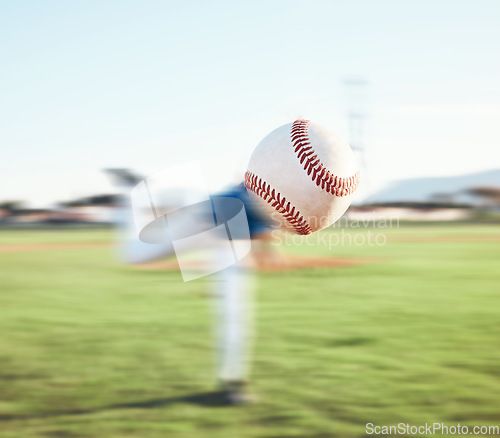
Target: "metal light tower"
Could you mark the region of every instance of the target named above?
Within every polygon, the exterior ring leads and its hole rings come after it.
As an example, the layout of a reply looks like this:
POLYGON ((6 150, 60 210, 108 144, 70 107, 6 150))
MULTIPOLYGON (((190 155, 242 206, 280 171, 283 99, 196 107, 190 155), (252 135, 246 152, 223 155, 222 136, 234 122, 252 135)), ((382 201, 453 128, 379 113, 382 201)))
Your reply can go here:
POLYGON ((370 176, 367 167, 365 144, 365 129, 367 117, 367 97, 369 84, 364 78, 354 77, 348 77, 343 80, 342 83, 345 94, 346 106, 345 105, 348 122, 349 136, 349 143, 355 155, 361 175, 360 195, 362 199, 369 192, 370 182, 370 176))
POLYGON ((366 106, 366 102, 368 83, 365 79, 351 77, 343 80, 342 82, 346 95, 346 105, 349 133, 349 143, 359 161, 360 166, 366 171, 364 132, 365 124, 367 117, 366 106))

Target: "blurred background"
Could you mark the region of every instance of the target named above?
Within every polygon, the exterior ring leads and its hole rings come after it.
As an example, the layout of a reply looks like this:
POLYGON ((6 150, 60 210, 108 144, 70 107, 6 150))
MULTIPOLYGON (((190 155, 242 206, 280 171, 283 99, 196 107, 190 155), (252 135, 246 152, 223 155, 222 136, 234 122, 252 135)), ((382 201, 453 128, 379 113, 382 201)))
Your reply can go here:
POLYGON ((230 165, 235 175, 243 171, 254 146, 275 127, 301 117, 316 120, 348 139, 357 152, 365 174, 359 203, 425 202, 491 207, 498 201, 500 114, 498 12, 497 2, 401 2, 384 0, 373 2, 311 2, 307 6, 293 1, 240 5, 223 2, 190 2, 187 6, 170 2, 101 2, 98 6, 82 2, 18 2, 2 5, 1 134, 2 151, 0 200, 3 215, 11 222, 46 217, 106 221, 105 207, 113 204, 115 189, 101 168, 132 168, 145 175, 193 159, 205 160, 221 172, 230 165))
POLYGON ((285 437, 366 436, 364 424, 426 423, 500 424, 499 348, 500 131, 500 5, 495 0, 390 1, 233 2, 111 1, 93 2, 9 1, 0 5, 0 423, 0 437, 58 436, 285 437), (142 177, 194 158, 213 170, 213 191, 242 179, 252 149, 270 130, 301 117, 319 122, 347 139, 356 153, 363 177, 358 196, 338 226, 323 232, 329 239, 285 241, 276 251, 317 260, 284 269, 260 271, 254 374, 261 404, 227 412, 204 396, 213 387, 210 319, 204 284, 184 284, 175 266, 132 268, 119 265, 113 252, 114 225, 124 192, 103 169, 129 169, 142 177), (383 244, 370 244, 369 233, 383 236, 383 244))

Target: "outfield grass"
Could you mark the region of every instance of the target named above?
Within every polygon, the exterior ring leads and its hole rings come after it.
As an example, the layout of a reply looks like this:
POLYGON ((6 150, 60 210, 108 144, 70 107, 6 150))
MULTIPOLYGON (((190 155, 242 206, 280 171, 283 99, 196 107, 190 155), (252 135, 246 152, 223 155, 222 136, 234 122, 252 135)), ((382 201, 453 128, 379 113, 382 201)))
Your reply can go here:
MULTIPOLYGON (((345 230, 347 234, 385 233, 386 245, 347 245, 330 247, 322 241, 303 241, 302 246, 283 246, 282 251, 373 259, 378 262, 345 268, 259 274, 257 340, 253 370, 254 386, 262 401, 257 405, 241 407, 214 406, 209 394, 214 388, 210 301, 204 281, 182 282, 178 272, 132 270, 117 264, 109 247, 0 253, 0 437, 169 437, 217 438, 276 437, 365 437, 365 424, 392 425, 401 422, 417 425, 433 422, 468 425, 500 425, 500 241, 500 226, 472 226, 404 227, 397 229, 345 230), (438 240, 445 235, 457 240, 438 240)), ((113 237, 111 231, 0 231, 0 244, 82 242, 106 243, 113 237)))

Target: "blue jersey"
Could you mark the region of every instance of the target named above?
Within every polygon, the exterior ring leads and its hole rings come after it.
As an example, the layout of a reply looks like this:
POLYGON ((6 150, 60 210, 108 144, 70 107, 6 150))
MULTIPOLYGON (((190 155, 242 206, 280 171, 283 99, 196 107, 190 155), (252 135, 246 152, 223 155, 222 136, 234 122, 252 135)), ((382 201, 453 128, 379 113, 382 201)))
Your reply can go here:
POLYGON ((249 196, 246 188, 243 183, 232 187, 223 192, 214 195, 214 197, 230 197, 238 199, 242 201, 244 205, 248 221, 249 229, 251 238, 254 238, 258 234, 270 231, 271 225, 270 221, 265 218, 254 203, 249 196))

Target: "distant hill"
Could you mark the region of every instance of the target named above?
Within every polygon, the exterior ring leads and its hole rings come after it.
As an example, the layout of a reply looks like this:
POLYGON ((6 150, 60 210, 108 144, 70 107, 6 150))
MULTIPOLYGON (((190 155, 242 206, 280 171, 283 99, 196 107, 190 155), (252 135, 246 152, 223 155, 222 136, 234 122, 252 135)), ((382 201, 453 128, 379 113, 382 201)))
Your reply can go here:
MULTIPOLYGON (((436 195, 457 194, 469 188, 483 186, 491 186, 500 187, 500 169, 487 171, 457 176, 445 177, 421 178, 402 180, 393 183, 375 194, 364 200, 364 203, 375 203, 398 202, 408 201, 415 202, 424 202, 434 199, 436 195)), ((456 195, 457 201, 463 201, 465 197, 461 195, 456 195)))

